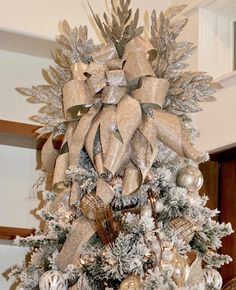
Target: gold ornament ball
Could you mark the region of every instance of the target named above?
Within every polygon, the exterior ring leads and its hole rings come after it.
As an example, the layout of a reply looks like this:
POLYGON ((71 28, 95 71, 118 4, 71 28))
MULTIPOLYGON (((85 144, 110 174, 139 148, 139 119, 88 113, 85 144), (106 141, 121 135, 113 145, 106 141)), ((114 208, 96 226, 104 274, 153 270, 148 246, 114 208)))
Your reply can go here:
POLYGON ((176 180, 178 186, 181 187, 186 188, 188 191, 193 192, 200 190, 203 184, 203 177, 201 171, 197 168, 193 166, 185 166, 178 172, 176 180))
POLYGON ((120 290, 139 290, 143 289, 140 287, 142 286, 140 282, 140 280, 137 276, 133 275, 130 276, 123 280, 120 286, 120 290))

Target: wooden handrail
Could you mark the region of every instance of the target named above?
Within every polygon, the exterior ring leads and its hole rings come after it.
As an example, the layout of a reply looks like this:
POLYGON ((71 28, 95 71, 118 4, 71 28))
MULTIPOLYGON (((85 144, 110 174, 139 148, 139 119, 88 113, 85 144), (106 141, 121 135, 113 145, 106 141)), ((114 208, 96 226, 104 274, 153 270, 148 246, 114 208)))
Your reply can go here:
POLYGON ((40 126, 35 125, 11 121, 5 120, 0 120, 0 133, 15 135, 20 136, 33 138, 37 138, 37 133, 36 135, 35 131, 40 128, 40 126))
POLYGON ((0 240, 14 240, 16 237, 17 236, 23 237, 27 237, 35 233, 35 229, 18 228, 8 227, 2 227, 1 225, 0 230, 0 240))
POLYGON ((0 144, 2 144, 20 147, 26 148, 30 148, 34 149, 41 150, 43 146, 47 139, 47 135, 46 137, 37 139, 37 134, 34 132, 41 127, 36 125, 4 120, 0 120, 0 144))

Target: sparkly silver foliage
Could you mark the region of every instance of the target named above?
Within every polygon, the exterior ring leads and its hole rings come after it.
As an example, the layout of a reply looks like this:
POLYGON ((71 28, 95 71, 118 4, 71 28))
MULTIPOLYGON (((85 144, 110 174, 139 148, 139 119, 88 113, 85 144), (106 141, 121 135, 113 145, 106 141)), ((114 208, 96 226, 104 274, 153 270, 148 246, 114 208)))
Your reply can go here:
POLYGON ((102 22, 99 16, 94 14, 92 10, 93 16, 96 23, 102 35, 106 41, 112 41, 114 44, 120 57, 122 57, 124 50, 126 44, 132 39, 142 34, 144 30, 143 26, 138 27, 139 15, 139 9, 137 9, 133 16, 132 9, 128 6, 130 6, 131 0, 118 0, 118 2, 111 0, 111 4, 112 8, 111 15, 103 14, 104 22, 102 22))
POLYGON ((187 22, 187 18, 175 20, 175 16, 181 12, 185 7, 185 5, 169 8, 165 13, 161 13, 159 18, 157 18, 156 11, 153 11, 152 16, 151 37, 151 41, 156 50, 157 57, 153 60, 152 64, 156 73, 157 77, 164 78, 170 82, 170 88, 168 92, 167 99, 164 109, 177 115, 182 117, 183 120, 190 119, 188 114, 197 112, 201 110, 198 102, 207 102, 216 100, 212 95, 221 86, 218 84, 213 82, 211 77, 202 72, 196 72, 182 71, 188 66, 185 61, 192 55, 196 48, 196 47, 193 43, 185 42, 177 42, 176 39, 183 29, 187 22))
POLYGON ((60 26, 60 30, 61 34, 56 38, 58 43, 62 44, 63 45, 62 54, 68 58, 68 63, 70 64, 75 63, 79 61, 83 61, 85 63, 89 63, 91 60, 91 54, 94 48, 94 44, 92 39, 88 39, 88 34, 87 27, 85 26, 80 26, 79 28, 75 27, 76 28, 71 29, 67 21, 65 19, 60 26))
POLYGON ((59 135, 63 134, 63 122, 65 122, 63 107, 62 89, 65 83, 69 82, 72 77, 70 69, 71 64, 80 61, 87 63, 91 61, 90 55, 94 46, 93 41, 87 39, 87 27, 82 27, 71 29, 68 23, 64 20, 61 25, 61 33, 57 38, 58 43, 62 44, 62 48, 58 48, 54 54, 54 58, 56 65, 55 67, 50 66, 48 70, 43 70, 43 76, 47 83, 47 85, 34 86, 31 88, 17 88, 17 91, 24 95, 29 97, 27 100, 32 103, 43 103, 47 106, 42 107, 39 113, 31 117, 32 120, 39 123, 44 126, 35 131, 39 134, 39 137, 48 133, 52 132, 54 133, 53 137, 55 138, 59 135))

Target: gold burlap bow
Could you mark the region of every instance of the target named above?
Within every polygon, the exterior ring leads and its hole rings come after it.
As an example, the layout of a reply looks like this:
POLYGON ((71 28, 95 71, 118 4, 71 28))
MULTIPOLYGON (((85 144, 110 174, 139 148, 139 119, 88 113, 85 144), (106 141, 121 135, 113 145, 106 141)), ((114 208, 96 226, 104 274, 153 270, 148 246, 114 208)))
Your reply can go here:
MULTIPOLYGON (((43 149, 43 167, 52 173, 55 163, 53 190, 58 191, 63 190, 63 183, 65 179, 65 170, 70 165, 77 166, 81 148, 85 148, 100 177, 113 177, 118 173, 123 176, 123 194, 128 195, 138 190, 151 167, 158 153, 158 139, 180 155, 198 162, 202 160, 202 155, 194 149, 190 142, 188 133, 181 121, 178 117, 161 109, 164 103, 169 87, 168 80, 156 78, 155 73, 152 68, 150 60, 155 54, 155 50, 149 41, 141 37, 136 37, 127 44, 123 58, 119 59, 114 44, 104 44, 97 47, 92 55, 93 62, 86 64, 81 62, 73 64, 71 68, 74 79, 64 85, 63 92, 63 100, 65 116, 69 123, 60 154, 53 148, 52 137, 49 138, 43 149)), ((105 198, 107 202, 112 199, 113 195, 105 198)), ((76 191, 77 187, 76 187, 71 191, 76 191)), ((102 199, 102 194, 98 193, 102 199)))

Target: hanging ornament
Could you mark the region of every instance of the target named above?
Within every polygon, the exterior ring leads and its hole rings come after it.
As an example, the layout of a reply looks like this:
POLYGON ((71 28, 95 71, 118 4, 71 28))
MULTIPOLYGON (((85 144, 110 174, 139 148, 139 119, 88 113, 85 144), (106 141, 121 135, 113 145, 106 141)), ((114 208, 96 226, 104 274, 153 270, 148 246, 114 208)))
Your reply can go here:
POLYGON ((42 275, 39 282, 39 289, 42 290, 67 290, 68 288, 68 284, 67 280, 64 279, 62 273, 56 270, 49 270, 42 275))
POLYGON ((169 225, 175 232, 177 236, 177 237, 181 239, 187 243, 189 243, 192 239, 194 235, 195 230, 197 229, 195 225, 190 221, 187 219, 180 217, 179 217, 172 220, 171 220, 169 225))
POLYGON ((142 288, 141 289, 141 284, 140 280, 137 276, 133 275, 130 276, 123 280, 120 286, 120 290, 141 290, 142 288))
POLYGON ((188 191, 193 192, 197 191, 202 187, 203 183, 203 177, 201 172, 198 168, 191 166, 185 166, 178 172, 176 180, 178 186, 181 187, 186 188, 188 191))
POLYGON ((163 211, 164 207, 163 203, 158 200, 155 202, 154 209, 156 213, 161 213, 163 211))
POLYGON ((152 209, 150 205, 148 204, 146 204, 142 207, 141 212, 142 213, 140 213, 142 217, 147 217, 151 218, 152 216, 152 209))
POLYGON ((188 279, 190 273, 189 266, 185 258, 178 254, 177 250, 175 248, 174 251, 174 258, 172 262, 174 268, 172 276, 172 278, 178 287, 183 287, 188 279))
POLYGON ((223 282, 222 278, 220 274, 217 270, 210 268, 212 269, 205 269, 203 270, 204 274, 205 281, 207 286, 209 286, 215 289, 216 290, 220 290, 222 286, 223 282))
POLYGON ((99 212, 104 213, 104 204, 100 197, 97 196, 89 193, 84 195, 81 201, 80 208, 83 215, 90 219, 95 220, 98 213, 99 212))

